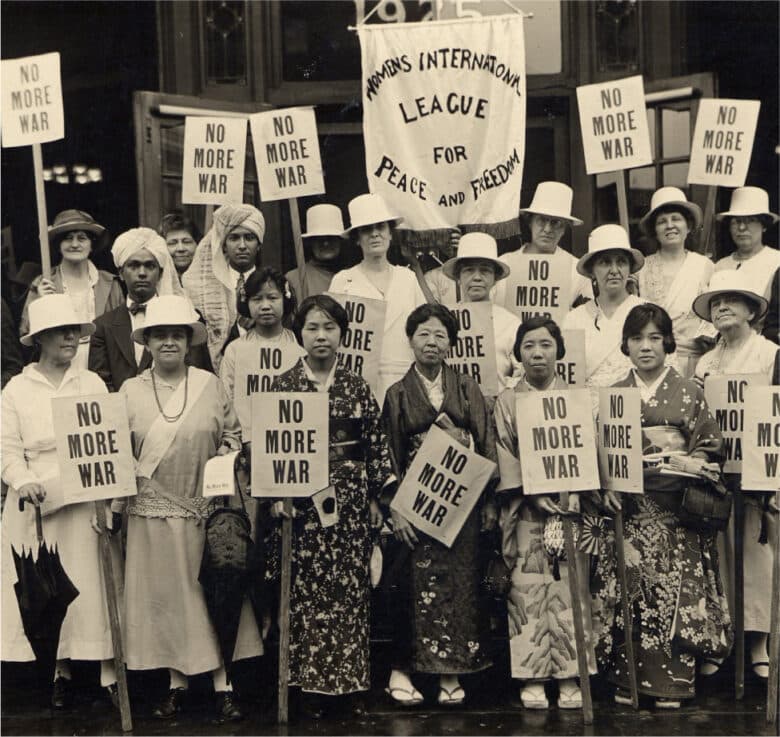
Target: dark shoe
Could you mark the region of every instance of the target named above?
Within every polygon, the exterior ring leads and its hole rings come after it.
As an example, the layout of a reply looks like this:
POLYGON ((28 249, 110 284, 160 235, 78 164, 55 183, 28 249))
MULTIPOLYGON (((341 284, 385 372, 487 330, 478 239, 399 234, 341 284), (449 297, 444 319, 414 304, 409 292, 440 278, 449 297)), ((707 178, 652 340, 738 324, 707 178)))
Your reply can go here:
POLYGON ((183 703, 186 693, 186 689, 181 688, 169 689, 167 694, 155 707, 152 713, 155 718, 168 720, 172 718, 182 711, 183 703))
POLYGON ((236 702, 232 691, 224 691, 215 693, 217 697, 216 704, 217 717, 222 721, 238 721, 244 719, 244 714, 236 702))
POLYGON ((65 709, 71 705, 71 692, 70 688, 71 684, 71 680, 63 677, 59 677, 54 680, 52 691, 51 704, 53 708, 58 710, 65 709))
POLYGON ((118 691, 117 684, 115 683, 105 687, 105 691, 114 708, 118 710, 120 709, 118 691))

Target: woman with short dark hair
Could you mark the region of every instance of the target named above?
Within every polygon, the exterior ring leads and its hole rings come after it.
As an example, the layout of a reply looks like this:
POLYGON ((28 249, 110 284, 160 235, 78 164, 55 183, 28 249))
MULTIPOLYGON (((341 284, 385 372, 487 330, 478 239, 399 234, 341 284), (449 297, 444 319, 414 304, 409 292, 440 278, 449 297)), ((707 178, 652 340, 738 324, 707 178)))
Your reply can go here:
POLYGON ((167 214, 162 218, 158 231, 165 241, 180 282, 183 275, 191 265, 196 250, 202 234, 193 220, 177 210, 167 214))
MULTIPOLYGON (((417 530, 398 512, 391 510, 395 537, 409 548, 408 559, 399 576, 399 590, 395 602, 392 670, 386 691, 398 705, 407 706, 422 703, 422 696, 410 679, 411 671, 439 675, 438 704, 449 706, 462 704, 466 696, 458 676, 483 670, 492 664, 487 648, 485 610, 480 599, 480 529, 493 529, 496 522, 496 511, 492 492, 495 482, 489 482, 450 548, 417 530)), ((392 385, 386 395, 382 418, 389 441, 394 472, 402 480, 432 425, 437 425, 462 444, 491 460, 497 460, 493 422, 478 384, 469 376, 454 372, 443 360, 457 337, 457 322, 451 312, 439 304, 425 304, 415 309, 407 318, 405 328, 415 360, 402 380, 392 385)))
MULTIPOLYGON (((720 576, 715 532, 681 519, 679 502, 693 478, 697 484, 708 484, 706 478, 719 479, 723 442, 718 426, 710 413, 701 388, 666 364, 666 358, 676 349, 671 319, 664 309, 651 303, 633 307, 624 322, 621 349, 634 366, 626 377, 613 386, 638 388, 641 396, 642 450, 646 460, 643 494, 619 494, 605 490, 602 503, 610 513, 623 509, 628 598, 635 612, 632 635, 639 694, 654 697, 657 709, 678 709, 682 700, 695 696, 696 658, 720 656, 728 651, 732 630, 720 576), (659 461, 663 461, 664 471, 660 473, 659 461), (675 476, 675 468, 686 472, 675 476)), ((601 549, 593 589, 593 620, 607 663, 609 680, 616 686, 615 702, 630 705, 628 667, 612 532, 601 549)))

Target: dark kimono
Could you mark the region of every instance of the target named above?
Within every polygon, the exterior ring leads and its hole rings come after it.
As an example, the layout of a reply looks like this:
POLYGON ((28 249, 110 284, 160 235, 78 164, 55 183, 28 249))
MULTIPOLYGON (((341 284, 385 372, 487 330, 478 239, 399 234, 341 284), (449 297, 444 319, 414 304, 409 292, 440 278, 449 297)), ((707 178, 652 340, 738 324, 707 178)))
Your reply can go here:
MULTIPOLYGON (((486 649, 486 608, 481 600, 480 541, 480 502, 471 512, 450 549, 417 530, 419 542, 412 551, 403 548, 401 554, 409 556, 399 574, 398 593, 393 602, 397 609, 393 615, 394 668, 429 673, 458 674, 476 672, 491 666, 491 661, 486 649)), ((383 423, 389 440, 394 470, 400 481, 408 468, 432 425, 440 414, 446 415, 454 426, 448 431, 466 446, 471 435, 474 450, 485 458, 496 461, 495 435, 492 421, 478 384, 469 376, 458 374, 445 364, 442 369, 444 399, 438 411, 432 405, 413 365, 402 380, 388 388, 383 410, 383 423)), ((482 504, 492 493, 492 481, 483 493, 482 504)))
MULTIPOLYGON (((634 615, 633 634, 639 692, 657 698, 686 699, 695 696, 695 665, 697 657, 726 655, 730 646, 732 631, 720 574, 715 534, 705 534, 683 527, 674 511, 686 484, 684 477, 646 475, 644 495, 623 494, 625 550, 629 602, 634 615)), ((642 428, 661 428, 688 453, 705 451, 710 461, 721 461, 722 440, 717 424, 708 410, 702 389, 670 368, 651 398, 641 403, 642 428)), ((593 583, 593 622, 599 641, 599 657, 612 682, 624 689, 629 687, 623 619, 620 607, 613 534, 608 533, 593 583)), ((671 448, 659 446, 643 431, 643 447, 653 453, 671 448)), ((636 387, 634 371, 616 385, 622 387, 636 387)))
MULTIPOLYGON (((292 578, 290 609, 290 684, 301 687, 305 691, 336 695, 366 690, 370 687, 369 652, 370 596, 369 568, 372 545, 368 502, 377 498, 392 472, 386 437, 380 423, 379 408, 368 386, 359 375, 337 366, 329 392, 330 442, 329 479, 336 491, 338 523, 326 528, 321 526, 317 512, 310 500, 296 501, 297 515, 293 522, 292 578)), ((275 379, 271 390, 290 392, 317 391, 316 385, 307 377, 302 358, 295 366, 275 379)), ((278 546, 272 555, 278 563, 278 546)))

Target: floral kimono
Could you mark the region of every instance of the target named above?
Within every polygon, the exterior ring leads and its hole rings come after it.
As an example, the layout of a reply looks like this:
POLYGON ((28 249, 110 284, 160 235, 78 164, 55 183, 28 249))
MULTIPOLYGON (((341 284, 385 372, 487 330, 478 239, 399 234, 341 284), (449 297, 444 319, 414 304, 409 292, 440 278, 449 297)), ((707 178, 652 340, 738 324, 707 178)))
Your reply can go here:
MULTIPOLYGON (((500 522, 503 558, 511 571, 511 585, 507 597, 511 677, 525 680, 568 679, 578 676, 578 668, 571 601, 568 579, 568 563, 561 562, 557 576, 553 559, 544 551, 543 534, 547 514, 536 510, 520 492, 522 481, 516 424, 516 394, 535 390, 522 380, 513 388, 499 394, 494 410, 497 432, 497 451, 501 479, 497 496, 501 503, 500 522)), ((577 559, 581 602, 589 602, 589 555, 579 554, 577 559)), ((557 375, 549 390, 565 390, 569 386, 557 375)), ((595 654, 591 647, 588 652, 590 672, 595 674, 595 654)), ((586 634, 590 629, 590 614, 588 606, 583 606, 586 634)))
MULTIPOLYGON (((639 692, 656 698, 685 699, 695 696, 695 665, 697 657, 714 657, 728 653, 733 632, 721 581, 715 535, 702 533, 682 526, 674 510, 687 482, 682 477, 646 475, 644 495, 622 494, 629 603, 634 614, 633 635, 639 692)), ((647 400, 640 404, 644 451, 683 450, 688 453, 705 451, 710 461, 720 461, 722 440, 717 424, 708 410, 702 391, 694 382, 682 378, 674 368, 668 368, 647 400), (669 439, 659 446, 658 435, 669 439)), ((623 624, 613 536, 611 532, 605 538, 593 583, 593 619, 598 641, 598 653, 611 681, 621 688, 629 689, 623 624)), ((614 386, 633 387, 639 386, 633 371, 614 386)))
MULTIPOLYGON (((394 668, 426 673, 461 674, 480 671, 492 665, 486 649, 486 607, 482 605, 480 587, 480 503, 473 509, 450 548, 417 531, 419 542, 409 554, 406 568, 401 573, 394 617, 394 668)), ((393 464, 399 480, 403 477, 432 425, 444 414, 449 420, 449 432, 465 445, 473 441, 475 451, 486 458, 496 461, 495 437, 491 419, 478 385, 471 377, 459 374, 443 363, 441 370, 443 398, 439 409, 433 405, 413 364, 403 379, 390 387, 385 398, 383 421, 389 439, 393 464)), ((482 502, 492 493, 490 482, 482 495, 482 502)))
MULTIPOLYGON (((377 498, 392 474, 386 438, 380 424, 379 408, 369 387, 360 376, 336 365, 327 384, 317 385, 307 372, 303 358, 294 367, 275 379, 272 391, 297 392, 327 390, 329 397, 329 481, 335 488, 338 521, 330 527, 322 527, 317 511, 309 499, 295 502, 298 512, 293 524, 292 579, 290 606, 290 684, 309 692, 338 695, 367 690, 370 685, 369 657, 370 593, 369 568, 372 545, 369 515, 369 501, 377 498)), ((268 575, 279 563, 279 545, 272 552, 268 575)), ((281 540, 277 530, 274 536, 277 543, 281 540)))

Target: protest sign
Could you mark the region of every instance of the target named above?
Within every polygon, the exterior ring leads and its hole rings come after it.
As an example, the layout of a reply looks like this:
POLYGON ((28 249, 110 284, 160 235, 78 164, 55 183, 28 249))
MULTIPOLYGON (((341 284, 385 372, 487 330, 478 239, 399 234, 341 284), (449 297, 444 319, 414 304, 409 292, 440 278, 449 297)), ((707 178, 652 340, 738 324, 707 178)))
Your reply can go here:
POLYGON ((767 376, 760 374, 735 374, 733 375, 709 376, 705 379, 704 388, 706 402, 720 429, 724 442, 725 463, 722 470, 727 473, 739 473, 742 469, 743 454, 742 449, 742 441, 744 426, 744 415, 745 389, 749 386, 766 386, 768 382, 767 376))
POLYGON ((564 357, 556 362, 556 374, 570 386, 583 386, 585 381, 585 331, 577 329, 561 330, 565 348, 564 357))
POLYGON ((482 457, 457 441, 435 424, 431 428, 406 473, 390 506, 420 531, 450 548, 496 468, 496 464, 482 457))
POLYGON ((306 497, 328 485, 328 445, 329 417, 327 393, 313 392, 276 392, 265 394, 255 394, 252 398, 252 417, 251 492, 253 497, 306 497))
POLYGON ((235 461, 239 451, 234 451, 223 455, 218 455, 213 457, 206 462, 203 469, 203 497, 213 497, 231 495, 235 495, 235 461))
POLYGON ((137 493, 135 471, 125 397, 119 394, 101 394, 86 396, 56 398, 52 400, 53 424, 63 494, 66 505, 133 495, 137 493))
POLYGON ((520 456, 522 460, 523 492, 528 495, 590 490, 600 488, 593 420, 590 395, 586 388, 566 391, 523 392, 516 395, 517 428, 520 456))
POLYGON ((243 203, 244 190, 244 171, 246 140, 246 120, 242 118, 229 118, 186 116, 185 121, 182 173, 182 203, 214 205, 243 203))
POLYGON ((642 449, 641 404, 640 393, 636 387, 628 388, 603 388, 599 390, 598 449, 602 483, 602 487, 609 490, 632 493, 643 493, 644 484, 642 449))
POLYGON ((637 75, 619 80, 576 87, 587 174, 591 175, 645 166, 652 163, 652 158, 642 75, 637 75))
POLYGON ((742 446, 743 454, 742 488, 751 491, 778 491, 780 487, 780 386, 748 386, 745 390, 745 422, 742 446))
POLYGON ((349 325, 343 337, 336 356, 341 366, 362 376, 376 395, 379 389, 379 363, 382 350, 387 302, 383 301, 342 294, 330 295, 345 308, 349 319, 349 325))
POLYGON ((459 329, 456 343, 450 350, 447 357, 447 364, 456 371, 475 378, 485 396, 496 396, 498 392, 498 377, 492 309, 492 302, 475 302, 473 303, 461 303, 451 308, 458 321, 459 329))
POLYGON ((744 187, 751 156, 760 106, 759 100, 702 99, 699 103, 696 125, 691 146, 687 184, 717 185, 729 187, 744 187))
POLYGON ((552 255, 520 253, 513 264, 511 273, 506 279, 504 306, 519 317, 524 322, 531 317, 539 315, 550 316, 559 326, 571 307, 573 289, 571 263, 568 258, 557 258, 552 255))
POLYGON ((323 174, 314 108, 309 107, 297 107, 259 113, 249 116, 261 199, 265 202, 325 193, 323 174))
POLYGON ((525 149, 526 88, 523 18, 520 14, 422 24, 362 24, 357 28, 361 46, 363 121, 369 191, 381 194, 392 211, 404 213, 404 229, 424 230, 480 223, 484 227, 517 219, 525 149))
POLYGON ((64 138, 64 117, 60 71, 60 55, 58 51, 45 54, 21 58, 2 60, 2 89, 0 93, 2 104, 2 147, 15 147, 55 141, 64 138))

